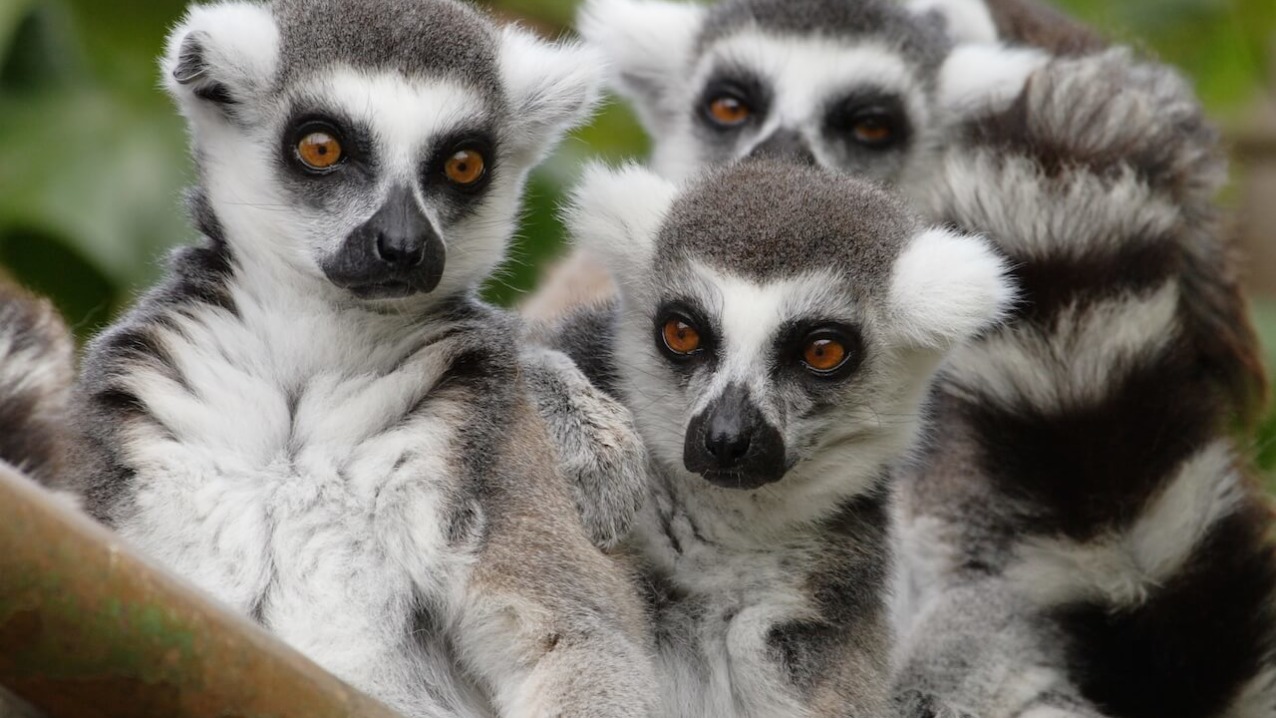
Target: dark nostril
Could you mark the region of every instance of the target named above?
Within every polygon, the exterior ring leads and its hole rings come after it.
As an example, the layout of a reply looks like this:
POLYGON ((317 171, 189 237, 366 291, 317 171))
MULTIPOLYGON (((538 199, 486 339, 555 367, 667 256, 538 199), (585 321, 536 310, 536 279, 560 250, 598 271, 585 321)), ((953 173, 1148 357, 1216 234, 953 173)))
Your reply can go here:
POLYGON ((706 435, 705 443, 706 449, 720 464, 728 466, 738 461, 746 455, 751 445, 751 437, 748 432, 736 433, 710 433, 706 435))
POLYGON ((375 246, 377 256, 382 262, 396 267, 405 268, 414 267, 422 262, 424 257, 424 242, 419 240, 396 237, 384 234, 378 234, 375 246))

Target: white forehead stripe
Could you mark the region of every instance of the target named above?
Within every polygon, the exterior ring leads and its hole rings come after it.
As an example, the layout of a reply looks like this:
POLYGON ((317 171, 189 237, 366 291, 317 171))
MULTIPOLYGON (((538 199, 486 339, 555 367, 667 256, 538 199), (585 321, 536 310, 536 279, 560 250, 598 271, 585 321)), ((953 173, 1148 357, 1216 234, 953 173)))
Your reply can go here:
POLYGON ((396 73, 369 73, 349 68, 340 68, 307 87, 318 99, 347 115, 351 120, 365 124, 375 135, 384 169, 390 173, 415 172, 422 148, 437 137, 481 118, 486 103, 478 93, 455 82, 437 79, 412 81, 396 73))
POLYGON ((780 328, 787 322, 801 318, 853 321, 844 287, 837 291, 838 281, 828 272, 814 272, 762 284, 697 263, 693 265, 695 271, 704 281, 705 295, 700 298, 711 313, 722 343, 720 376, 724 382, 757 376, 759 366, 764 365, 780 328))
POLYGON ((745 31, 730 36, 713 45, 704 55, 695 86, 700 87, 709 80, 709 74, 722 65, 735 65, 754 73, 769 86, 772 92, 772 119, 791 124, 803 122, 824 109, 831 94, 869 85, 902 94, 910 115, 917 118, 926 110, 908 96, 917 84, 910 66, 886 44, 874 41, 839 42, 829 39, 772 35, 756 31, 745 31))

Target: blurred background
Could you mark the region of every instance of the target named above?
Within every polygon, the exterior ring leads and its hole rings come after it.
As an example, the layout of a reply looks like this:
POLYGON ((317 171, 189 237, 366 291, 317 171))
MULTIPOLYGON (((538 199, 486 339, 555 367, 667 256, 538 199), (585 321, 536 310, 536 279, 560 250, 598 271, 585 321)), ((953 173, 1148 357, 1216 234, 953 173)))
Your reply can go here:
MULTIPOLYGON (((167 30, 181 15, 186 0, 0 0, 0 266, 34 289, 53 297, 81 338, 92 335, 157 276, 166 247, 193 239, 181 207, 181 192, 191 179, 181 122, 159 87, 155 62, 167 30)), ((1276 373, 1276 100, 1276 1, 1266 0, 1057 0, 1059 5, 1118 39, 1182 68, 1194 80, 1202 98, 1225 132, 1233 158, 1233 180, 1223 200, 1234 217, 1229 227, 1245 255, 1246 280, 1255 302, 1255 317, 1268 348, 1269 364, 1276 373)), ((626 108, 612 102, 590 126, 576 133, 532 179, 527 215, 510 261, 487 290, 493 300, 512 304, 534 284, 543 265, 561 251, 562 233, 553 212, 583 159, 643 157, 647 141, 626 108)), ((556 36, 568 31, 577 0, 495 0, 487 3, 498 14, 556 36)), ((1276 489, 1276 412, 1250 446, 1276 489)))

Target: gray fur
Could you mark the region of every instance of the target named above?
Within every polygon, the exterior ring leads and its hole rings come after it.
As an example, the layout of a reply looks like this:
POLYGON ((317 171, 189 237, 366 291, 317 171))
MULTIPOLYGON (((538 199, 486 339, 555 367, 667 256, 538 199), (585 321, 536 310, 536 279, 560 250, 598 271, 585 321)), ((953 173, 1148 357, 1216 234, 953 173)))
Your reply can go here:
POLYGON ((702 47, 749 27, 756 26, 779 35, 791 35, 805 37, 820 36, 838 40, 888 39, 905 56, 929 73, 936 70, 947 54, 948 44, 938 23, 921 23, 898 3, 887 0, 721 0, 710 7, 700 32, 699 43, 702 47))
POLYGON ((0 275, 0 459, 44 484, 54 487, 61 484, 67 449, 66 424, 69 394, 74 374, 74 341, 58 312, 49 300, 37 298, 0 275))
POLYGON ((271 8, 283 29, 279 81, 281 88, 316 68, 340 64, 369 69, 389 68, 406 75, 430 77, 450 76, 486 91, 496 101, 501 97, 500 80, 494 70, 499 38, 489 19, 470 5, 446 0, 417 0, 405 3, 366 2, 362 0, 276 0, 271 8))
POLYGON ((607 550, 616 547, 629 532, 635 515, 648 496, 646 474, 648 459, 645 448, 626 408, 591 382, 565 354, 543 348, 529 347, 522 356, 525 378, 540 415, 545 419, 559 457, 558 462, 569 479, 577 507, 594 544, 607 550))
POLYGON ((685 260, 692 257, 761 281, 771 281, 829 268, 846 278, 849 287, 883 287, 904 240, 919 231, 920 223, 896 197, 851 178, 773 163, 748 162, 728 171, 711 171, 691 182, 687 191, 672 205, 658 238, 657 257, 662 261, 685 260))

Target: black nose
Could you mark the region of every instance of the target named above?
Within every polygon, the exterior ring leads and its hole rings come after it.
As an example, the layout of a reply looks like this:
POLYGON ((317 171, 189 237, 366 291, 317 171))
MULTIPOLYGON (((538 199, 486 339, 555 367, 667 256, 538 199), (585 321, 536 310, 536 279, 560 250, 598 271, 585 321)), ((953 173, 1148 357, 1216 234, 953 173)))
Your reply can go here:
POLYGON ((806 166, 817 166, 817 160, 814 154, 808 146, 805 140, 796 130, 781 128, 754 147, 749 154, 749 158, 764 159, 769 159, 806 166))
POLYGON ((754 489, 782 478, 787 471, 786 452, 782 435, 763 415, 745 387, 731 384, 689 423, 684 446, 684 463, 688 471, 700 474, 711 483, 728 488, 754 489))
POLYGON ((389 193, 383 205, 363 224, 356 228, 347 236, 340 249, 323 261, 322 268, 330 281, 362 298, 393 298, 433 291, 440 283, 446 262, 446 247, 431 221, 424 213, 410 186, 398 186, 389 193))
POLYGON ((419 234, 409 235, 383 232, 377 234, 375 248, 377 257, 383 262, 397 269, 408 269, 418 266, 424 260, 425 238, 419 234))
POLYGON ((711 417, 705 433, 705 448, 709 455, 715 459, 720 468, 735 468, 747 454, 752 442, 752 427, 742 424, 738 414, 718 412, 711 417))

